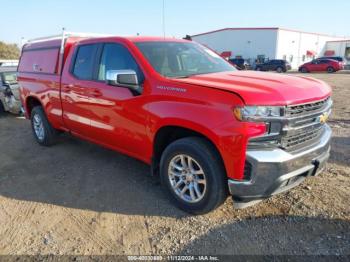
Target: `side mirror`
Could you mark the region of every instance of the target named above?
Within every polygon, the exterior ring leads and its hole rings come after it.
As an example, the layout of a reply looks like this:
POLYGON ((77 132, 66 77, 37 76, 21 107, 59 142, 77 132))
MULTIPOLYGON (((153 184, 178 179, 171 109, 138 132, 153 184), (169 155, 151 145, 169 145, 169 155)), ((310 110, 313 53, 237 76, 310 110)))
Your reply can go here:
POLYGON ((143 92, 142 91, 142 87, 140 86, 138 78, 136 72, 133 70, 108 70, 106 74, 106 83, 109 85, 119 86, 128 88, 132 91, 139 93, 143 92))

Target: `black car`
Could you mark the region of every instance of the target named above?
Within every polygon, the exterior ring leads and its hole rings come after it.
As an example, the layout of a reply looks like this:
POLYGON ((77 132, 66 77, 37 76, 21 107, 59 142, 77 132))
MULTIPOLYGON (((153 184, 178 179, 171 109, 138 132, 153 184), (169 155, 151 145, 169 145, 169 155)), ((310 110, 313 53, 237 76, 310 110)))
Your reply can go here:
POLYGON ((233 58, 228 60, 235 65, 239 70, 247 70, 251 68, 250 64, 247 62, 242 58, 233 58))
POLYGON ((257 64, 255 68, 255 70, 260 71, 275 71, 280 73, 285 72, 286 72, 289 70, 291 70, 291 64, 284 60, 274 59, 261 64, 257 64))

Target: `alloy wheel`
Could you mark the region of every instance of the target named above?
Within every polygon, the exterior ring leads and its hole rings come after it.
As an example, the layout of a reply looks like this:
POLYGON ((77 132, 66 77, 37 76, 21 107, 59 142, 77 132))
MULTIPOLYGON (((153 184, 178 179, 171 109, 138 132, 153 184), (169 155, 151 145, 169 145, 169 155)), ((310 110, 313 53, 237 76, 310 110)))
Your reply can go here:
POLYGON ((33 118, 33 125, 34 131, 37 137, 40 141, 44 140, 45 136, 45 132, 43 122, 41 116, 39 114, 35 114, 33 118))
POLYGON ((191 203, 196 203, 202 200, 205 195, 207 188, 207 180, 204 172, 202 168, 196 160, 192 157, 188 155, 184 154, 180 154, 173 157, 169 163, 168 172, 168 176, 172 190, 179 198, 186 202, 191 203))

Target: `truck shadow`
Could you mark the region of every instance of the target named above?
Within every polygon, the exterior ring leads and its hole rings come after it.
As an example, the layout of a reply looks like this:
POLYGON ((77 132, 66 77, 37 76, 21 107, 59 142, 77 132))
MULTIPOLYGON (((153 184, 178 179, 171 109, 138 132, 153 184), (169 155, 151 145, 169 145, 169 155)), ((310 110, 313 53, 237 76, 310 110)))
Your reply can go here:
POLYGON ((333 136, 332 139, 330 161, 331 162, 345 166, 349 166, 350 164, 350 156, 349 158, 350 152, 350 137, 341 137, 333 136))
MULTIPOLYGON (((39 146, 33 139, 29 121, 11 116, 0 118, 0 195, 14 199, 44 203, 79 209, 83 209, 101 212, 109 212, 136 215, 160 216, 180 218, 188 215, 172 205, 166 197, 156 179, 150 176, 150 167, 141 162, 118 153, 78 139, 66 134, 62 135, 57 145, 48 148, 39 146)), ((342 155, 335 145, 331 154, 339 154, 335 161, 345 162, 347 154, 342 155)), ((346 144, 350 141, 340 141, 345 138, 335 138, 334 143, 346 144)))
POLYGON ((66 207, 104 212, 156 216, 183 217, 187 215, 173 206, 168 200, 162 190, 158 180, 150 176, 150 167, 144 163, 115 152, 70 136, 66 134, 62 135, 59 142, 55 146, 47 148, 39 146, 34 140, 31 133, 29 121, 9 116, 0 119, 0 195, 10 198, 21 200, 52 204, 66 207))
MULTIPOLYGON (((261 257, 261 255, 285 255, 290 257, 280 257, 277 261, 314 261, 314 257, 307 257, 307 255, 311 256, 320 255, 337 255, 348 256, 350 253, 350 221, 335 219, 328 219, 319 217, 279 216, 272 216, 270 217, 258 217, 238 222, 229 223, 211 230, 206 234, 198 238, 186 245, 183 249, 178 252, 179 255, 189 254, 194 255, 246 255, 246 257, 223 257, 222 261, 233 261, 275 261, 270 257, 261 257), (298 255, 294 260, 290 255, 298 255)), ((333 258, 329 258, 324 261, 329 261, 333 258)))

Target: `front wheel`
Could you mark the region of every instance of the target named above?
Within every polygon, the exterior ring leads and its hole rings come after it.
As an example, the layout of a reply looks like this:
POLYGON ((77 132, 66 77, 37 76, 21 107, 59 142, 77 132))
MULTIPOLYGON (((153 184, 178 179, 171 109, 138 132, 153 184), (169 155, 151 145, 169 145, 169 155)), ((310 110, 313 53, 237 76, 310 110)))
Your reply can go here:
POLYGON ((39 144, 45 146, 49 146, 53 145, 56 141, 57 135, 58 135, 58 131, 52 127, 48 120, 42 107, 41 106, 37 106, 32 109, 31 116, 31 121, 33 133, 36 140, 39 144))
POLYGON ((334 73, 335 71, 336 70, 332 67, 328 67, 327 70, 328 73, 334 73))
POLYGON ((303 73, 308 73, 308 70, 304 67, 302 67, 300 71, 303 73))
POLYGON ((173 203, 181 209, 189 213, 196 214, 203 214, 211 211, 223 203, 227 197, 227 184, 226 173, 224 169, 222 161, 213 145, 208 142, 204 139, 195 137, 190 137, 177 140, 169 145, 162 154, 160 166, 160 176, 163 187, 173 203))
POLYGON ((276 70, 278 73, 282 73, 284 71, 282 67, 277 67, 276 70))

